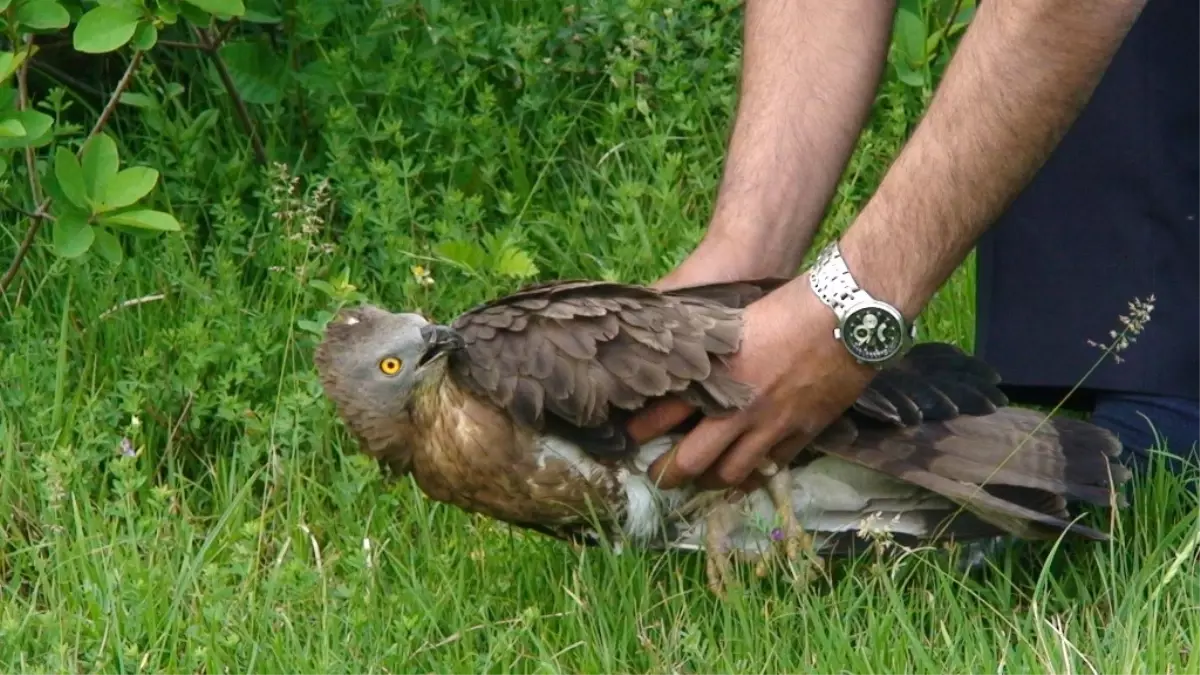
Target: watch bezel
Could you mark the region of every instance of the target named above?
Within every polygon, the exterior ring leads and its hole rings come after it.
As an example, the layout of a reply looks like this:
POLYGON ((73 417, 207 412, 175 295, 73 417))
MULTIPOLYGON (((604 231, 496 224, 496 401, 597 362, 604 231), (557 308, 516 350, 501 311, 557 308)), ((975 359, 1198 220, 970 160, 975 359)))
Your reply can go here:
POLYGON ((889 363, 905 352, 913 339, 911 334, 916 324, 910 324, 899 310, 887 303, 872 298, 868 298, 851 305, 846 305, 842 317, 839 321, 835 336, 843 345, 854 359, 863 364, 876 365, 881 365, 889 363), (852 346, 846 329, 850 319, 860 312, 867 309, 879 310, 891 316, 900 327, 900 338, 893 349, 883 357, 877 358, 867 358, 859 354, 857 350, 852 346))

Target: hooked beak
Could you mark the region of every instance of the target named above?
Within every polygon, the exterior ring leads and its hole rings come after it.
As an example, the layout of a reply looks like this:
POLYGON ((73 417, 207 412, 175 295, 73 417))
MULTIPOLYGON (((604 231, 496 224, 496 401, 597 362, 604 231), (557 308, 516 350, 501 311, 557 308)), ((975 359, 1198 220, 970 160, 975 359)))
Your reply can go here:
POLYGON ((451 328, 443 325, 435 324, 428 324, 421 327, 420 331, 421 337, 425 344, 425 350, 418 363, 418 367, 423 367, 452 352, 465 346, 463 338, 451 328))

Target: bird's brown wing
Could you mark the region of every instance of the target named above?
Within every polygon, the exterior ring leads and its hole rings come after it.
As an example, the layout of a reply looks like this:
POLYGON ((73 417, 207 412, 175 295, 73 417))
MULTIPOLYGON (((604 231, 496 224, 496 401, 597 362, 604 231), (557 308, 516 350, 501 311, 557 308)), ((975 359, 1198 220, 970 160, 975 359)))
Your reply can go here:
MULTIPOLYGON (((724 361, 740 347, 741 309, 786 280, 770 279, 707 285, 662 292, 632 285, 595 281, 567 281, 537 285, 477 307, 461 315, 452 325, 464 338, 465 348, 451 359, 456 380, 523 422, 572 440, 595 457, 617 457, 636 449, 623 427, 630 414, 659 398, 674 394, 698 406, 705 415, 721 415, 747 404, 752 391, 729 376, 724 361)), ((878 373, 853 406, 812 444, 812 449, 879 470, 948 497, 987 522, 1022 536, 1045 536, 1069 528, 1093 537, 1101 533, 1068 522, 1067 501, 1107 504, 1112 486, 1128 480, 1128 471, 1113 461, 1121 446, 1109 432, 1084 422, 1062 418, 1048 421, 1012 452, 1043 419, 1037 412, 1008 408, 997 374, 981 360, 945 343, 922 343, 898 363, 878 373)))
POLYGON ((519 422, 564 436, 595 456, 618 456, 636 449, 623 427, 630 415, 652 401, 669 395, 680 396, 709 415, 720 415, 744 406, 753 394, 749 387, 730 378, 725 361, 741 344, 741 308, 787 280, 771 279, 706 285, 664 292, 639 286, 599 281, 563 281, 535 285, 476 307, 460 315, 451 325, 464 339, 465 347, 450 358, 455 380, 509 412, 519 422))
POLYGON ((899 362, 880 371, 853 406, 851 415, 858 421, 872 420, 903 427, 913 426, 925 421, 942 421, 965 415, 987 415, 1008 404, 1008 398, 999 387, 1001 379, 994 369, 978 358, 968 355, 956 346, 945 343, 921 343, 909 351, 899 362))
POLYGON ((1129 479, 1129 470, 1115 462, 1121 447, 1113 433, 1083 421, 1058 416, 1048 419, 1036 411, 1006 406, 1007 399, 997 386, 1001 378, 985 363, 951 345, 925 342, 914 347, 899 364, 880 373, 852 410, 823 432, 812 444, 812 449, 863 465, 944 495, 985 521, 1025 538, 1045 538, 1067 530, 1098 539, 1105 536, 1096 530, 1070 522, 1067 503, 1078 501, 1107 506, 1114 497, 1113 488, 1129 479))

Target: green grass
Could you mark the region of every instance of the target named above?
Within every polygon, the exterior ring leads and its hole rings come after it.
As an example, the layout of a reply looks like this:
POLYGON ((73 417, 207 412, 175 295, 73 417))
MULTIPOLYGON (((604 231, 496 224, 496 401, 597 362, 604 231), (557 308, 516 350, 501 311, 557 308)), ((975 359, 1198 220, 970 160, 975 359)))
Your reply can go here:
MULTIPOLYGON (((402 5, 297 3, 286 49, 295 74, 253 81, 269 102, 250 105, 272 157, 301 179, 291 195, 280 169, 259 170, 221 90, 198 76, 201 63, 193 52, 157 52, 136 78, 136 92, 184 82, 183 98, 158 110, 123 109, 113 123, 124 156, 163 171, 158 203, 185 223, 184 235, 129 242, 124 263, 56 260, 42 237, 15 285, 0 303, 0 670, 8 672, 1200 672, 1200 504, 1163 472, 1139 487, 1110 544, 1014 546, 981 574, 961 575, 927 551, 893 562, 860 561, 839 569, 835 582, 797 591, 782 576, 753 584, 724 604, 705 591, 703 563, 695 557, 583 551, 432 504, 407 480, 388 484, 353 447, 321 393, 312 368, 313 327, 355 293, 392 307, 418 308, 442 318, 535 278, 586 276, 650 282, 682 258, 702 233, 719 173, 737 77, 740 16, 733 1, 701 4, 654 0, 641 3, 591 2, 576 8, 566 34, 562 5, 528 2, 502 7, 428 3, 424 20, 402 5), (165 297, 105 314, 121 301, 162 293, 165 297), (435 284, 423 286, 410 269, 428 267, 435 284)), ((928 98, 928 89, 903 84, 890 69, 873 117, 829 213, 824 239, 844 228, 871 193, 928 98)), ((973 345, 973 278, 969 263, 944 288, 929 311, 922 337, 973 345)), ((0 251, 6 264, 25 225, 6 218, 0 251)))

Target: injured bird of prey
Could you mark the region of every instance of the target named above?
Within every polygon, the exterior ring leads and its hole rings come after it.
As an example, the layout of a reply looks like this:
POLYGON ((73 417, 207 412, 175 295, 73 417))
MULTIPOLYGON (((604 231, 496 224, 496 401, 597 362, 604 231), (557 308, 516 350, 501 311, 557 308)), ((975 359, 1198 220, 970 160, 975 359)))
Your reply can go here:
POLYGON ((668 290, 601 281, 564 281, 535 285, 468 310, 448 325, 435 324, 414 313, 394 313, 370 305, 344 309, 330 323, 313 359, 325 391, 363 451, 397 474, 411 473, 421 491, 431 499, 569 541, 704 552, 711 589, 723 594, 735 561, 756 563, 760 572, 776 556, 819 564, 822 556, 848 549, 868 521, 906 543, 924 545, 992 539, 1001 535, 1047 540, 1066 533, 1103 541, 1105 533, 1074 521, 1068 506, 1123 504, 1116 490, 1131 474, 1115 461, 1120 445, 1112 433, 1086 422, 1009 406, 993 369, 948 343, 917 343, 899 362, 880 370, 857 401, 785 466, 764 465, 765 486, 751 493, 658 488, 647 475, 648 466, 683 437, 688 425, 638 447, 624 427, 634 413, 667 397, 678 397, 697 407, 697 415, 722 416, 750 403, 754 391, 730 375, 727 363, 741 345, 743 309, 786 280, 768 279, 711 284, 668 290))

